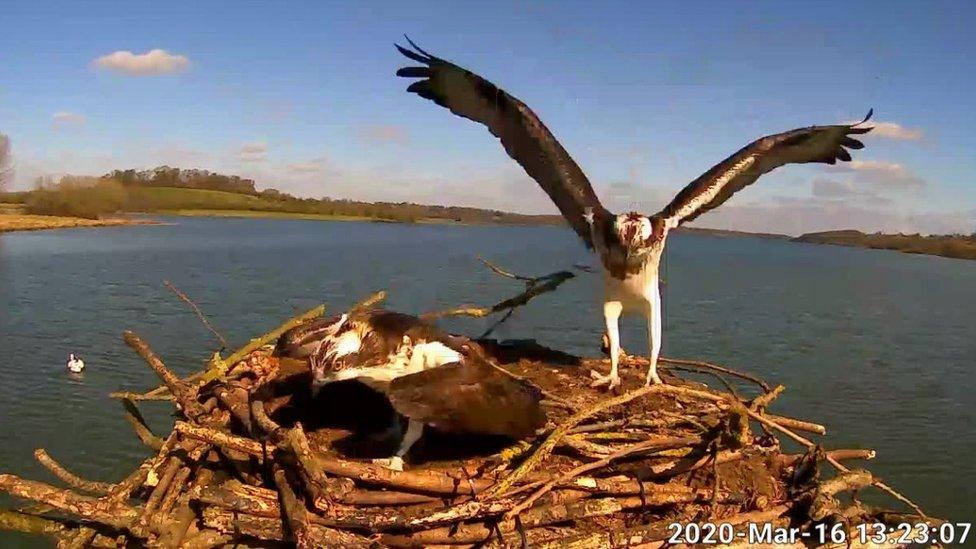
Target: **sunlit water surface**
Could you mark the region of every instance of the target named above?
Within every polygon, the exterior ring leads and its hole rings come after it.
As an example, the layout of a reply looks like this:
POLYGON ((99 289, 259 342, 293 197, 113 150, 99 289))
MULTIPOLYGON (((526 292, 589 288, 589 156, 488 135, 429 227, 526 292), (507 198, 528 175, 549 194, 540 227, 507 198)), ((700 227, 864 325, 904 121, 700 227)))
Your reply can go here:
MULTIPOLYGON (((35 448, 43 448, 84 478, 118 481, 147 455, 108 392, 154 386, 154 375, 120 340, 123 328, 142 334, 173 369, 185 373, 197 369, 214 346, 211 336, 161 282, 168 278, 190 295, 236 346, 296 313, 325 301, 335 311, 378 289, 389 290, 389 307, 417 313, 467 303, 490 304, 519 290, 512 282, 490 274, 475 260, 479 254, 522 274, 542 274, 592 260, 570 231, 560 228, 426 226, 243 219, 169 219, 171 225, 49 231, 0 235, 0 471, 56 482, 31 456, 35 448), (69 351, 83 356, 89 367, 81 377, 68 376, 63 365, 69 351)), ((830 432, 824 443, 832 447, 870 447, 879 453, 871 468, 935 515, 968 522, 976 516, 973 451, 976 447, 976 306, 976 262, 748 238, 721 238, 677 234, 670 239, 665 268, 665 355, 713 360, 758 374, 789 387, 776 404, 776 411, 827 424, 830 432)), ((520 311, 497 333, 501 337, 533 337, 545 344, 578 353, 594 354, 602 328, 596 275, 583 275, 520 311)), ((646 346, 642 320, 624 319, 623 342, 632 352, 646 346)), ((142 406, 159 432, 168 431, 167 404, 149 403, 142 406)), ((0 547, 45 543, 0 532, 0 547)), ((477 333, 487 322, 469 320, 450 327, 477 333)))

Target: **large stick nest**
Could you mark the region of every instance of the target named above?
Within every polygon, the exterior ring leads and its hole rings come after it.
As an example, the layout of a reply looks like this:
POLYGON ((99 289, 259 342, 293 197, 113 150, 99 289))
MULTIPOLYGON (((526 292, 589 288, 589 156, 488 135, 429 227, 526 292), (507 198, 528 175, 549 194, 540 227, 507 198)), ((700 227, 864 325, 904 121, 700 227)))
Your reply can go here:
MULTIPOLYGON (((36 457, 70 488, 56 487, 10 475, 0 475, 0 490, 40 504, 17 511, 0 511, 0 527, 54 536, 65 547, 161 546, 165 547, 276 546, 502 546, 565 547, 668 546, 676 523, 729 524, 742 531, 752 522, 812 531, 818 525, 843 530, 856 542, 857 524, 935 521, 864 469, 851 470, 841 462, 874 458, 871 450, 826 450, 796 432, 824 434, 824 426, 767 412, 782 389, 748 375, 703 362, 662 359, 665 385, 642 387, 644 362, 626 357, 622 395, 589 388, 589 370, 609 368, 604 359, 584 359, 539 346, 531 341, 502 342, 481 339, 481 346, 501 369, 538 386, 545 393, 549 424, 537 437, 523 441, 429 433, 411 453, 406 472, 394 472, 368 460, 389 455, 396 442, 378 437, 393 412, 383 397, 353 382, 338 384, 312 398, 307 363, 274 357, 270 343, 285 330, 322 314, 321 306, 256 339, 224 360, 215 354, 207 371, 179 380, 138 336, 126 331, 125 340, 159 376, 165 385, 146 393, 118 393, 130 423, 152 454, 126 478, 114 484, 79 479, 40 449, 36 457), (142 400, 171 400, 179 416, 172 432, 160 438, 148 430, 135 404, 142 400), (911 508, 903 514, 869 506, 856 498, 859 490, 878 487, 911 508), (780 437, 785 435, 800 452, 787 454, 780 446, 780 437), (707 374, 721 390, 693 380, 707 374), (835 472, 821 471, 826 462, 835 472)), ((899 546, 895 539, 874 546, 899 546)))

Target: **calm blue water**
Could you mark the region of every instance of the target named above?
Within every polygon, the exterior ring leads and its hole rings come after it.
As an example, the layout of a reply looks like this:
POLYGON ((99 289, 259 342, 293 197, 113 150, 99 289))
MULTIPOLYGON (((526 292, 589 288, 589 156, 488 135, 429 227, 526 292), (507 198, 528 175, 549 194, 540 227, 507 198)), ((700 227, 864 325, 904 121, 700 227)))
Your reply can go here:
MULTIPOLYGON (((154 376, 120 340, 124 328, 142 334, 173 370, 195 371, 216 345, 192 314, 160 282, 169 279, 191 296, 236 346, 291 315, 325 301, 335 311, 378 289, 390 290, 389 307, 418 313, 466 303, 489 304, 520 290, 509 281, 490 274, 476 260, 477 254, 523 274, 542 274, 592 260, 570 231, 560 228, 423 226, 246 219, 170 219, 171 225, 0 234, 0 471, 56 482, 31 456, 41 446, 81 476, 112 482, 124 477, 146 454, 107 392, 155 386, 154 376), (89 367, 81 378, 68 377, 63 366, 68 351, 83 355, 89 367)), ((976 307, 976 262, 757 239, 678 235, 671 237, 665 268, 665 355, 712 360, 754 372, 788 387, 774 410, 829 425, 828 447, 871 447, 879 452, 871 468, 935 515, 968 522, 976 516, 973 452, 976 447, 976 307)), ((595 275, 583 275, 520 311, 498 333, 498 337, 535 337, 543 343, 577 353, 596 354, 602 326, 595 275)), ((623 343, 633 353, 645 348, 642 320, 625 319, 623 343)), ((147 403, 142 408, 161 431, 168 429, 167 405, 147 403)), ((488 322, 470 320, 450 326, 476 333, 488 322)), ((28 544, 24 537, 0 533, 0 546, 28 544)))

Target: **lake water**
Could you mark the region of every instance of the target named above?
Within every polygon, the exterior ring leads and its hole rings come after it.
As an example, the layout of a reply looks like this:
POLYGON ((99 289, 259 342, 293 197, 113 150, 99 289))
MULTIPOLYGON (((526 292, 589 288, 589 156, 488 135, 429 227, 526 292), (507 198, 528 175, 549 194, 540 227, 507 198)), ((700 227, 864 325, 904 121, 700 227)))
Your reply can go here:
MULTIPOLYGON (((166 225, 0 234, 0 471, 56 482, 31 456, 40 446, 82 477, 118 481, 147 455, 107 393, 121 389, 140 390, 157 384, 152 372, 122 343, 120 332, 129 328, 144 336, 172 369, 184 373, 196 370, 215 347, 212 337, 161 282, 168 278, 194 299, 235 347, 292 315, 324 301, 335 311, 376 290, 389 290, 388 306, 413 313, 470 303, 491 304, 520 290, 515 283, 488 273, 475 258, 480 255, 521 274, 542 274, 593 260, 567 229, 552 227, 458 227, 247 219, 185 219, 166 225), (69 377, 63 367, 68 351, 82 355, 89 366, 81 378, 69 377)), ((966 522, 976 517, 976 428, 976 262, 749 238, 722 238, 680 234, 671 237, 665 263, 665 355, 711 360, 756 373, 788 387, 773 410, 827 424, 829 447, 869 447, 879 453, 869 467, 935 515, 966 522)), ((577 353, 596 354, 602 327, 597 276, 584 274, 521 310, 496 334, 500 337, 535 337, 542 343, 577 353)), ((646 349, 642 319, 624 319, 623 343, 632 353, 646 349)), ((142 407, 159 431, 169 431, 168 403, 146 403, 142 407)), ((0 547, 44 543, 0 532, 0 547)), ((449 326, 477 334, 488 322, 468 320, 449 326)))

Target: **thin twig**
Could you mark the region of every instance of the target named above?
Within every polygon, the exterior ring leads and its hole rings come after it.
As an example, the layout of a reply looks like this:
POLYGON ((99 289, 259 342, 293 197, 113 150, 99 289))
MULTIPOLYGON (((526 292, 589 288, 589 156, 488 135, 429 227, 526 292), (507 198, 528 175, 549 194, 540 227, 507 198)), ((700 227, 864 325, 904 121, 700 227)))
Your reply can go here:
POLYGON ((506 513, 506 518, 511 518, 532 506, 532 504, 559 484, 567 482, 587 472, 602 468, 619 459, 636 454, 669 449, 685 447, 701 440, 693 437, 680 437, 663 441, 659 439, 646 441, 628 446, 604 458, 577 467, 547 482, 528 497, 506 513))
MULTIPOLYGON (((815 448, 816 444, 797 434, 785 427, 774 422, 751 410, 746 410, 751 418, 765 425, 781 432, 808 448, 815 448)), ((872 485, 887 493, 896 499, 907 505, 923 518, 928 518, 922 509, 916 504, 909 499, 878 479, 875 479, 872 485)), ((846 473, 851 471, 845 466, 836 459, 828 455, 825 460, 839 471, 846 473)))
POLYGON ((164 280, 163 284, 177 295, 177 297, 188 304, 192 308, 196 315, 204 325, 219 341, 221 345, 220 352, 228 346, 226 339, 221 334, 211 323, 196 304, 183 292, 174 285, 168 280, 164 280))
POLYGON ((541 463, 552 451, 560 440, 572 429, 587 418, 612 407, 621 405, 646 395, 658 389, 662 385, 655 385, 641 388, 622 395, 604 400, 569 417, 553 431, 537 449, 534 453, 524 460, 521 465, 489 490, 482 494, 482 498, 492 498, 500 496, 510 489, 514 484, 541 463))

